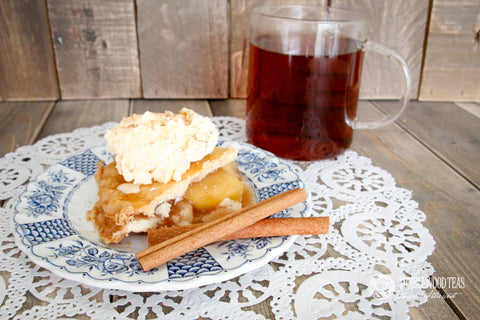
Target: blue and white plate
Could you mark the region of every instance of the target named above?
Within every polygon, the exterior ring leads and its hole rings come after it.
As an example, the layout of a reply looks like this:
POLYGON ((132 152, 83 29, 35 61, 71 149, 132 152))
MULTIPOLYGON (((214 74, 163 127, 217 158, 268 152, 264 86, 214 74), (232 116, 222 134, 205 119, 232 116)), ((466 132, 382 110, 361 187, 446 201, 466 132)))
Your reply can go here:
MULTIPOLYGON (((28 184, 16 203, 13 224, 13 229, 17 245, 36 263, 63 277, 97 287, 136 291, 180 290, 227 280, 262 266, 288 249, 296 237, 292 236, 233 240, 214 243, 172 260, 165 264, 146 272, 142 270, 134 254, 147 247, 146 235, 132 235, 115 245, 106 245, 102 243, 92 223, 86 220, 86 212, 92 208, 97 199, 97 186, 94 176, 98 161, 110 162, 113 158, 104 145, 91 148, 56 164, 44 171, 28 184)), ((290 165, 267 152, 247 144, 229 141, 221 141, 220 146, 232 145, 240 151, 237 160, 241 172, 255 191, 256 200, 261 201, 285 190, 306 187, 290 165)), ((276 214, 275 217, 302 217, 310 215, 311 204, 309 200, 276 214)))

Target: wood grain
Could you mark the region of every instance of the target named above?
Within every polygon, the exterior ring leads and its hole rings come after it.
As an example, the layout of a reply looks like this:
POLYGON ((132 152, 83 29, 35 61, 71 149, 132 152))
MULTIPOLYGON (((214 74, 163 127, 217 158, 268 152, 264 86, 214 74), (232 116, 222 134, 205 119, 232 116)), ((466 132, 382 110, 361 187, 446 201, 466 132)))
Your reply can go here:
MULTIPOLYGON (((436 241, 435 250, 432 256, 428 260, 435 267, 434 277, 464 277, 466 284, 464 289, 445 288, 446 294, 453 294, 459 292, 451 302, 462 312, 462 319, 476 319, 480 311, 480 284, 479 269, 480 253, 478 247, 480 216, 478 212, 478 200, 480 196, 480 191, 467 181, 447 164, 432 153, 421 143, 400 127, 395 124, 384 128, 375 130, 356 130, 354 138, 353 149, 371 158, 374 164, 389 172, 395 179, 398 186, 412 191, 412 199, 419 203, 419 209, 426 213, 427 219, 424 224, 436 241)), ((379 113, 367 103, 367 111, 378 115, 379 113)), ((437 299, 430 299, 429 303, 436 303, 437 299)))
POLYGON ((130 101, 126 100, 76 100, 74 101, 61 101, 57 102, 51 115, 41 131, 38 139, 54 134, 73 131, 74 129, 99 125, 112 121, 117 122, 128 115, 130 101))
POLYGON ((435 288, 431 288, 426 290, 427 297, 431 297, 427 302, 417 307, 413 307, 409 308, 409 314, 412 320, 460 320, 460 319, 446 302, 446 301, 438 297, 438 292, 435 288))
POLYGON ((8 152, 13 152, 17 147, 25 145, 31 144, 39 133, 47 118, 54 106, 54 102, 4 102, 0 104, 0 157, 2 157, 8 152))
POLYGON ((171 0, 158 1, 154 0, 137 0, 138 20, 138 33, 142 71, 143 92, 145 98, 226 98, 228 94, 228 36, 227 13, 227 0, 185 0, 181 1, 171 0))
POLYGON ((460 102, 455 102, 455 104, 478 118, 480 118, 480 104, 478 103, 460 102))
POLYGON ((54 100, 58 98, 59 94, 53 53, 47 19, 46 9, 44 1, 28 0, 5 0, 0 2, 0 100, 54 100))
POLYGON ((246 99, 229 99, 227 100, 215 100, 209 101, 212 110, 213 116, 231 116, 243 119, 245 119, 246 113, 246 99))
POLYGON ((51 29, 55 51, 61 94, 63 99, 96 98, 132 98, 141 96, 139 64, 135 23, 134 0, 107 0, 101 1, 79 0, 47 0, 51 29))
POLYGON ((426 101, 480 101, 480 2, 469 0, 438 0, 433 3, 421 85, 419 100, 426 101))
MULTIPOLYGON (((452 103, 444 102, 432 102, 428 103, 410 102, 409 106, 397 122, 437 155, 451 166, 478 188, 480 189, 480 119, 465 111, 452 103)), ((388 102, 375 101, 375 105, 379 106, 383 110, 388 110, 394 103, 388 102)))

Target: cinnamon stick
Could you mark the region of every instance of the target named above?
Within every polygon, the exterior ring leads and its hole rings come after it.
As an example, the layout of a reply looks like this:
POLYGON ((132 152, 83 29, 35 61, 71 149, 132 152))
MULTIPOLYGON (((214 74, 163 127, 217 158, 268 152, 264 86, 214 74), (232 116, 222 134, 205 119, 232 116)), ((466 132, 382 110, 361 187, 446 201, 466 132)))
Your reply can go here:
POLYGON ((168 261, 191 251, 218 240, 227 235, 244 228, 275 213, 290 207, 307 199, 307 194, 305 190, 301 189, 292 189, 255 204, 240 211, 228 214, 208 223, 197 225, 192 229, 179 235, 157 244, 137 253, 136 256, 143 270, 147 271, 168 261))
MULTIPOLYGON (((329 227, 329 217, 308 217, 306 218, 280 218, 264 219, 219 239, 220 241, 224 241, 234 239, 251 238, 277 236, 298 235, 324 234, 328 233, 329 227)), ((152 246, 167 240, 182 233, 195 229, 195 225, 186 225, 184 226, 167 227, 148 230, 148 245, 152 246)))

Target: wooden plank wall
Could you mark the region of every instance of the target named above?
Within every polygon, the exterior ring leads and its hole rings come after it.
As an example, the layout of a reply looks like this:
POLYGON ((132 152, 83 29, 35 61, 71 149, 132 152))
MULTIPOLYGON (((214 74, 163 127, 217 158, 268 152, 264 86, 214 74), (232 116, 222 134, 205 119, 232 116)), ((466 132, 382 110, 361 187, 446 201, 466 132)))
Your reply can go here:
MULTIPOLYGON (((3 0, 0 3, 0 101, 118 98, 243 98, 246 94, 248 55, 248 16, 253 7, 271 0, 3 0)), ((410 68, 413 84, 411 99, 480 101, 480 2, 476 0, 274 0, 285 3, 330 4, 335 7, 351 8, 368 13, 368 38, 394 48, 405 58, 410 68)), ((400 78, 395 75, 388 59, 367 55, 364 70, 362 97, 370 99, 390 99, 398 96, 400 78)))
POLYGON ((80 0, 47 0, 52 39, 55 51, 57 71, 62 99, 99 98, 132 98, 141 97, 139 64, 133 0, 104 0, 100 1, 80 0))
POLYGON ((49 31, 48 18, 44 1, 30 0, 2 0, 0 4, 0 100, 54 100, 59 98, 59 93, 53 53, 49 31))
POLYGON ((228 33, 227 0, 168 0, 164 1, 152 0, 137 0, 138 18, 138 31, 142 72, 144 98, 228 98, 228 33))
POLYGON ((435 0, 432 10, 425 56, 425 63, 419 99, 424 101, 433 100, 480 101, 480 0, 435 0))

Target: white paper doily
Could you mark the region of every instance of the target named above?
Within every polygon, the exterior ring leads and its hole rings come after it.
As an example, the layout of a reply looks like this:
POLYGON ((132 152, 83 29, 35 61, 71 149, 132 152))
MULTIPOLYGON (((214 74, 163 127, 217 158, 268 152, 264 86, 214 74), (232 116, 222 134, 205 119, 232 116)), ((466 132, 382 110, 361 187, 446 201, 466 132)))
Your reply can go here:
MULTIPOLYGON (((413 199, 410 191, 397 187, 394 178, 387 172, 373 165, 370 159, 349 151, 334 160, 312 162, 292 163, 312 194, 313 216, 330 216, 332 228, 328 235, 299 237, 289 250, 263 267, 228 281, 180 291, 138 293, 90 287, 61 278, 34 264, 17 248, 11 230, 12 208, 27 182, 47 167, 77 152, 102 143, 105 130, 112 127, 113 122, 100 126, 79 129, 72 132, 48 137, 31 146, 22 147, 0 159, 0 200, 6 200, 0 211, 0 319, 53 319, 66 317, 92 319, 270 319, 315 319, 319 318, 356 319, 409 319, 408 308, 417 306, 427 301, 427 295, 422 284, 435 271, 427 259, 434 249, 434 240, 423 224, 426 217, 413 199)), ((243 120, 230 117, 216 117, 212 119, 220 130, 221 137, 245 142, 245 125, 243 120)))

